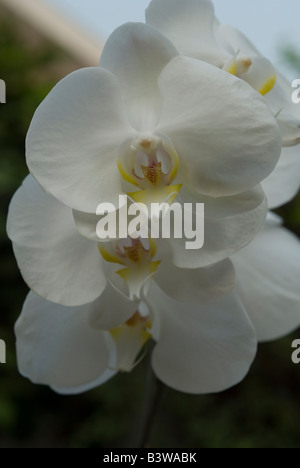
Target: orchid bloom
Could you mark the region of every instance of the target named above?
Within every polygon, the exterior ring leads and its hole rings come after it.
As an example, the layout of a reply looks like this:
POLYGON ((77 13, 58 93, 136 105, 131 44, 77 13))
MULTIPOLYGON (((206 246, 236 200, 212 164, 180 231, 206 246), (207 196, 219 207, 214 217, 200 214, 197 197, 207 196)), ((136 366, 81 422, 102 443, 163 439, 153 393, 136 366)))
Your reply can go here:
POLYGON ((263 57, 251 42, 239 31, 232 27, 220 24, 214 15, 214 6, 210 0, 152 0, 146 14, 147 23, 156 28, 174 43, 179 52, 186 56, 205 61, 238 77, 247 83, 263 96, 270 107, 277 120, 281 130, 283 141, 282 155, 275 170, 262 184, 268 198, 269 208, 275 208, 286 203, 292 199, 299 189, 300 183, 299 173, 300 169, 299 149, 295 147, 300 141, 300 115, 299 106, 293 104, 291 99, 292 91, 291 85, 275 70, 270 61, 263 57))
MULTIPOLYGON (((150 295, 152 311, 143 301, 125 323, 105 331, 101 317, 101 306, 106 308, 104 314, 109 315, 116 302, 105 303, 104 298, 100 298, 97 302, 79 307, 65 307, 46 301, 31 291, 25 302, 22 313, 16 325, 18 366, 21 373, 36 383, 48 385, 59 393, 72 394, 83 392, 102 384, 110 378, 118 371, 130 371, 137 363, 137 359, 145 344, 152 338, 156 343, 152 356, 152 366, 155 373, 160 380, 174 389, 191 394, 201 394, 222 391, 240 382, 247 373, 256 353, 256 340, 254 330, 239 299, 233 293, 218 302, 204 305, 192 305, 177 301, 164 294, 153 281, 150 295), (91 323, 91 313, 94 319, 91 323)), ((116 291, 113 298, 118 302, 116 291)))
MULTIPOLYGON (((29 293, 16 326, 18 365, 21 373, 36 383, 50 385, 56 392, 67 394, 81 393, 104 383, 119 371, 131 371, 146 350, 145 346, 151 338, 156 344, 152 356, 152 367, 159 379, 176 390, 196 394, 222 391, 239 382, 246 374, 256 353, 256 335, 261 342, 276 339, 297 328, 300 324, 298 275, 300 256, 299 241, 280 226, 280 219, 269 214, 265 228, 252 243, 232 258, 237 274, 237 288, 233 291, 235 276, 230 259, 212 267, 195 270, 176 269, 171 262, 163 261, 152 269, 155 252, 153 248, 148 250, 134 240, 132 244, 114 249, 114 257, 110 256, 109 247, 105 244, 102 261, 97 244, 79 236, 70 209, 42 191, 38 184, 29 176, 14 197, 9 215, 8 228, 21 271, 35 292, 29 293), (119 290, 117 280, 105 275, 104 258, 108 264, 120 264, 133 274, 133 282, 126 283, 135 293, 132 299, 119 290), (56 304, 41 297, 36 292, 63 304, 56 304), (143 280, 137 290, 135 268, 138 268, 137 280, 143 280), (149 273, 153 274, 150 282, 149 273)), ((128 279, 123 273, 118 279, 128 279)))
POLYGON ((34 292, 30 292, 16 326, 18 361, 21 373, 37 383, 48 384, 60 393, 78 393, 103 383, 118 371, 129 371, 136 365, 138 356, 151 337, 156 343, 152 359, 153 368, 158 377, 171 387, 190 393, 204 393, 220 391, 237 383, 245 376, 256 353, 256 341, 253 328, 240 301, 232 291, 235 281, 234 270, 230 259, 204 269, 188 270, 176 268, 166 255, 161 261, 154 261, 156 253, 151 241, 148 249, 137 240, 131 240, 131 244, 97 244, 80 236, 76 228, 71 209, 44 192, 32 177, 28 176, 12 201, 8 221, 8 230, 22 274, 34 292), (108 265, 116 265, 117 270, 106 276, 105 261, 108 265), (129 287, 127 296, 119 285, 118 279, 129 287))
POLYGON ((275 168, 281 149, 281 136, 276 122, 263 99, 243 81, 209 64, 180 56, 171 42, 150 26, 139 24, 126 24, 115 31, 106 43, 99 67, 80 70, 68 76, 57 85, 37 110, 28 133, 26 148, 28 166, 32 174, 46 191, 74 210, 74 215, 83 231, 88 231, 99 203, 108 202, 117 206, 119 194, 126 194, 135 201, 164 201, 177 196, 183 203, 186 198, 206 205, 206 242, 203 249, 192 256, 178 241, 173 250, 182 252, 174 260, 178 266, 197 268, 221 261, 231 255, 251 241, 263 224, 266 214, 265 197, 258 184, 275 168))
MULTIPOLYGON (((147 292, 150 282, 153 277, 164 292, 179 300, 194 304, 205 301, 211 297, 218 299, 232 290, 235 282, 235 276, 232 264, 228 259, 208 267, 188 270, 176 267, 172 261, 171 251, 163 243, 160 247, 159 241, 132 239, 99 244, 82 237, 77 230, 71 209, 44 192, 32 176, 28 176, 13 198, 10 207, 7 226, 7 232, 13 243, 14 252, 21 272, 27 284, 35 293, 52 302, 67 306, 79 306, 97 300, 103 293, 107 294, 107 285, 119 291, 128 300, 138 304, 147 292)), ((131 317, 122 307, 112 307, 111 320, 122 323, 131 317)))
POLYGON ((223 266, 223 274, 220 266, 204 270, 193 285, 190 280, 189 270, 185 270, 179 280, 169 277, 169 285, 154 278, 146 294, 137 301, 130 300, 109 285, 96 301, 76 307, 67 307, 52 303, 31 292, 25 302, 22 313, 16 325, 18 365, 21 373, 36 383, 48 385, 59 393, 68 394, 81 393, 104 383, 119 371, 128 372, 138 363, 150 338, 155 342, 152 358, 153 370, 161 381, 177 390, 193 394, 199 394, 222 391, 239 382, 246 374, 256 353, 256 335, 261 342, 276 339, 297 328, 300 324, 298 275, 300 255, 299 241, 280 226, 280 220, 270 214, 264 230, 257 236, 254 242, 233 257, 238 276, 238 284, 235 292, 229 292, 232 273, 228 264, 223 266))

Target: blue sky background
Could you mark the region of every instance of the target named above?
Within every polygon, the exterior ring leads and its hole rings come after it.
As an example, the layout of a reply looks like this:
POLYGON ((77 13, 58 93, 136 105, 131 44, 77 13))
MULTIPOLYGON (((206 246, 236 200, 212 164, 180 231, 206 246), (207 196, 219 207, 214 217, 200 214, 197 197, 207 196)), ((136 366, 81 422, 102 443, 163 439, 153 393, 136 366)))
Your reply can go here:
MULTIPOLYGON (((289 43, 300 49, 300 0, 295 0, 214 0, 215 7, 217 16, 221 22, 233 25, 239 28, 252 40, 262 53, 270 59, 275 65, 280 66, 278 50, 282 44, 289 43)), ((46 0, 50 5, 58 7, 67 15, 79 23, 93 34, 105 40, 113 30, 121 24, 128 21, 144 21, 144 11, 151 0, 46 0)))

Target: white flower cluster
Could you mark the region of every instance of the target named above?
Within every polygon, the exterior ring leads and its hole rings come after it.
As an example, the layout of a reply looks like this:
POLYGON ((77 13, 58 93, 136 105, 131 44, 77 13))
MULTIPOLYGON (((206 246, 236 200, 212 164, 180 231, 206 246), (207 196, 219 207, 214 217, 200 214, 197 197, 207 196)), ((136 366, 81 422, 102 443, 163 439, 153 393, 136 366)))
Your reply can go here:
POLYGON ((300 248, 298 240, 281 226, 281 220, 267 211, 291 200, 298 191, 300 183, 300 159, 297 145, 300 141, 300 111, 291 101, 291 87, 239 31, 217 22, 211 0, 152 0, 146 14, 146 24, 128 23, 117 29, 107 41, 98 68, 83 69, 69 75, 56 86, 36 111, 27 136, 26 155, 30 174, 12 199, 8 220, 8 231, 22 275, 31 289, 16 327, 19 372, 36 383, 47 384, 60 393, 80 393, 103 383, 120 371, 130 371, 147 348, 148 341, 153 339, 152 367, 158 378, 179 391, 196 394, 221 391, 238 383, 247 373, 256 353, 257 341, 274 340, 300 326, 300 296, 299 283, 300 248), (174 236, 169 240, 132 238, 100 242, 96 234, 97 206, 101 203, 117 204, 121 194, 136 202, 200 203, 205 205, 205 241, 201 250, 186 250, 185 241, 174 236))

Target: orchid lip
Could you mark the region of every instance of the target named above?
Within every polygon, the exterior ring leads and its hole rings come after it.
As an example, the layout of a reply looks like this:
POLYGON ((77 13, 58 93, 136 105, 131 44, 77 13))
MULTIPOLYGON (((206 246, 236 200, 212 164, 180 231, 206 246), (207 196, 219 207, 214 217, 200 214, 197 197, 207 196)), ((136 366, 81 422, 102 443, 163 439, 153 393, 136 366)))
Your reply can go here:
POLYGON ((157 189, 170 185, 177 175, 179 162, 178 156, 171 140, 165 135, 142 135, 126 141, 120 148, 118 162, 118 168, 123 179, 141 189, 157 189))
POLYGON ((115 343, 117 353, 118 357, 116 365, 113 369, 125 372, 130 372, 144 358, 144 353, 141 353, 145 345, 152 338, 151 330, 152 326, 152 322, 148 316, 143 316, 138 310, 126 323, 116 328, 109 331, 110 334, 115 343), (126 352, 122 349, 126 345, 126 352))
POLYGON ((235 56, 223 65, 223 69, 229 73, 247 82, 257 91, 263 96, 269 93, 275 86, 277 79, 276 71, 270 63, 264 59, 251 58, 250 56, 243 56, 238 58, 235 56))
POLYGON ((128 295, 130 300, 136 300, 140 299, 142 290, 149 287, 151 280, 155 274, 161 262, 153 260, 156 254, 157 248, 155 241, 151 239, 137 239, 127 238, 105 247, 100 246, 99 250, 104 260, 109 264, 119 264, 124 268, 116 270, 114 266, 111 270, 111 283, 117 284, 116 275, 123 280, 122 285, 126 283, 128 295))

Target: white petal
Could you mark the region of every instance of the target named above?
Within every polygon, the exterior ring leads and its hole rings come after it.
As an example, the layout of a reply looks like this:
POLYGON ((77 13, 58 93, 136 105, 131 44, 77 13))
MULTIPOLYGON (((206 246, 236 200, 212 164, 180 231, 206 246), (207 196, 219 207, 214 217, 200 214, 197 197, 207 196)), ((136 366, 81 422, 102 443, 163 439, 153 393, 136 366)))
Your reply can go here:
POLYGON ((256 353, 256 340, 254 331, 241 303, 234 294, 228 296, 217 304, 206 306, 193 306, 178 302, 166 297, 157 287, 153 292, 152 297, 153 306, 157 309, 160 316, 160 335, 152 356, 152 366, 158 378, 171 387, 180 391, 193 394, 200 394, 220 392, 240 382, 247 373, 256 353))
POLYGON ((91 306, 90 311, 89 320, 92 327, 104 330, 109 330, 113 329, 129 320, 138 309, 138 304, 128 299, 116 290, 109 284, 100 298, 91 306))
MULTIPOLYGON (((109 242, 112 240, 108 238, 104 239, 100 239, 97 233, 97 226, 99 222, 104 216, 100 215, 73 210, 73 215, 76 227, 79 233, 84 237, 90 240, 97 242, 109 242)), ((110 212, 116 216, 115 220, 119 220, 119 214, 118 210, 124 206, 122 201, 110 212)), ((116 236, 118 233, 117 229, 116 236)))
POLYGON ((128 23, 115 30, 108 40, 104 48, 101 58, 100 65, 109 70, 118 78, 122 91, 124 101, 130 122, 136 130, 151 130, 156 124, 160 114, 161 100, 157 85, 158 78, 162 70, 169 61, 175 57, 178 53, 174 46, 163 36, 159 32, 144 24, 136 23, 128 23))
POLYGON ((299 191, 300 185, 300 146, 289 147, 283 148, 281 157, 275 169, 262 184, 268 200, 268 205, 270 209, 274 209, 287 203, 293 199, 299 191))
POLYGON ((173 260, 176 266, 183 268, 200 268, 214 264, 227 258, 248 244, 263 227, 267 212, 267 203, 262 189, 258 186, 256 189, 231 197, 227 197, 214 199, 207 197, 195 197, 187 200, 187 193, 185 190, 183 197, 185 202, 191 201, 193 202, 204 203, 205 214, 204 221, 204 246, 199 250, 186 250, 186 239, 171 239, 169 240, 173 253, 173 260))
POLYGON ((233 257, 234 264, 237 272, 238 286, 238 291, 257 332, 260 341, 268 341, 280 338, 300 327, 300 242, 294 235, 278 225, 278 221, 271 220, 267 222, 266 227, 249 246, 233 257))
POLYGON ((33 118, 27 137, 27 161, 30 171, 46 190, 67 205, 75 209, 95 214, 99 202, 116 202, 120 193, 122 193, 120 176, 117 167, 118 149, 122 142, 131 135, 133 131, 130 127, 123 110, 120 89, 116 79, 109 71, 98 68, 91 68, 77 71, 63 79, 50 93, 37 110, 33 118))
POLYGON ((94 329, 90 328, 88 321, 89 306, 68 308, 46 301, 33 293, 30 293, 25 302, 22 313, 16 324, 17 348, 17 356, 19 369, 23 376, 28 377, 32 382, 51 386, 56 391, 60 393, 75 394, 83 392, 102 384, 115 374, 108 367, 110 357, 104 333, 94 329))
POLYGON ((293 89, 290 82, 282 75, 277 71, 277 79, 276 83, 274 87, 265 97, 274 114, 278 114, 281 115, 283 109, 285 113, 297 116, 297 114, 300 119, 300 110, 298 106, 293 104, 291 98, 293 89))
POLYGON ((292 89, 290 83, 279 73, 277 73, 277 82, 273 90, 265 96, 266 99, 273 111, 277 115, 277 120, 280 126, 283 138, 283 145, 285 146, 282 150, 281 156, 275 169, 267 179, 262 184, 268 200, 269 208, 274 209, 287 203, 297 194, 300 184, 300 147, 296 144, 299 137, 300 113, 300 106, 292 103, 291 96, 292 89))
POLYGON ((292 95, 294 88, 292 88, 291 83, 283 76, 279 73, 277 73, 277 81, 275 86, 272 91, 268 93, 265 97, 275 116, 277 116, 277 120, 282 134, 283 146, 291 146, 299 144, 300 140, 300 106, 292 102, 292 95))
POLYGON ((195 304, 213 302, 217 301, 231 290, 233 289, 235 282, 235 271, 230 260, 225 260, 215 265, 209 267, 198 269, 186 269, 176 267, 171 260, 164 258, 159 267, 155 275, 155 281, 166 294, 176 300, 190 304, 195 304))
POLYGON ((95 214, 80 212, 82 211, 73 210, 73 215, 76 227, 79 233, 85 238, 95 242, 101 241, 97 235, 97 224, 101 218, 101 217, 95 214))
POLYGON ((256 186, 262 180, 273 170, 279 158, 281 149, 281 136, 277 124, 263 98, 246 83, 224 71, 202 62, 182 57, 178 57, 165 67, 159 79, 159 84, 163 99, 162 117, 158 130, 168 135, 172 140, 181 161, 187 173, 187 178, 199 192, 212 196, 230 196, 256 186))
POLYGON ((28 176, 21 187, 16 193, 10 205, 7 228, 8 234, 13 243, 15 254, 22 274, 29 287, 46 299, 68 306, 76 306, 91 302, 100 295, 106 286, 106 282, 102 266, 102 259, 96 244, 85 239, 78 234, 74 222, 71 209, 60 203, 51 196, 46 194, 32 177, 28 176))
POLYGON ((221 67, 228 58, 226 51, 221 49, 217 43, 214 34, 214 25, 215 23, 213 3, 209 0, 152 0, 146 12, 146 19, 147 23, 156 28, 172 41, 181 54, 206 61, 216 66, 221 67))
POLYGON ((278 123, 282 134, 283 140, 283 146, 287 147, 297 145, 300 143, 300 119, 293 117, 295 116, 285 114, 284 112, 281 112, 277 118, 278 123))

